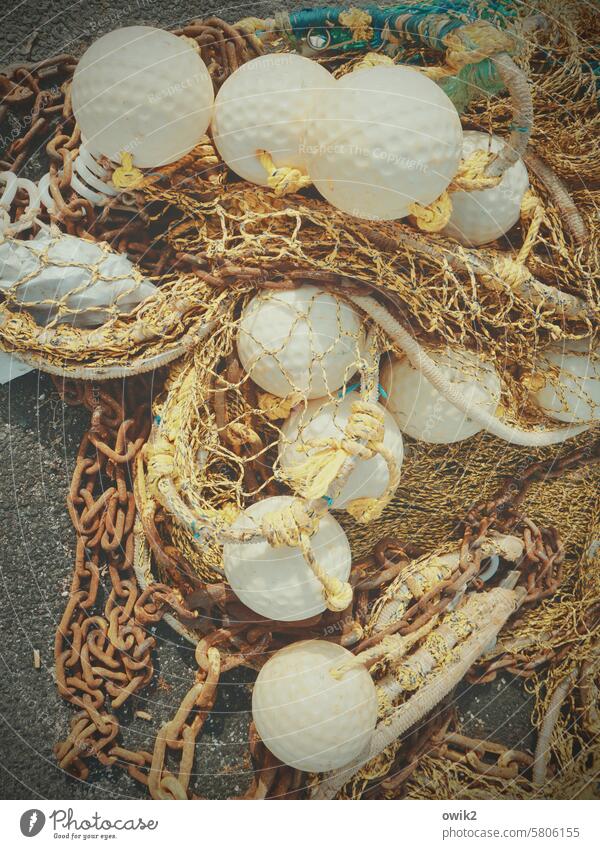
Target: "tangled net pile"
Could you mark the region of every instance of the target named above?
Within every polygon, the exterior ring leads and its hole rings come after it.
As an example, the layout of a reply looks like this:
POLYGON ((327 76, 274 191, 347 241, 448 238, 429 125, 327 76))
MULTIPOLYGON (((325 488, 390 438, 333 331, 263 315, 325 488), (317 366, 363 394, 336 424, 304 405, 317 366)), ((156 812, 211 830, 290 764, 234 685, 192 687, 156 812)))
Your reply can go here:
MULTIPOLYGON (((64 376, 57 384, 70 403, 85 403, 93 413, 91 428, 82 445, 68 502, 79 540, 72 595, 57 636, 57 675, 62 695, 79 708, 67 740, 56 748, 60 765, 85 778, 87 757, 123 766, 157 798, 188 798, 195 740, 214 701, 220 674, 242 663, 259 669, 267 653, 303 637, 326 637, 365 657, 381 688, 402 702, 432 683, 439 694, 422 708, 418 723, 329 790, 344 797, 489 798, 571 797, 597 791, 587 786, 600 767, 598 692, 600 672, 599 441, 590 430, 559 446, 511 445, 484 431, 461 443, 439 446, 407 440, 399 483, 379 496, 335 513, 351 542, 353 598, 327 575, 319 574, 328 604, 326 612, 300 622, 272 622, 248 611, 223 580, 222 545, 240 511, 264 497, 300 493, 303 504, 323 500, 349 456, 381 453, 376 426, 356 434, 322 488, 303 487, 277 460, 284 420, 303 403, 293 384, 285 400, 261 391, 242 368, 235 346, 242 310, 258 292, 265 300, 310 283, 361 308, 376 294, 424 347, 450 345, 474 350, 503 376, 499 421, 533 434, 550 424, 528 398, 538 376, 540 350, 559 341, 595 335, 600 305, 597 75, 599 58, 591 46, 599 26, 590 6, 541 0, 535 19, 502 2, 479 10, 499 26, 493 40, 473 46, 452 27, 443 34, 435 15, 473 26, 459 4, 407 3, 405 41, 389 38, 372 13, 332 10, 342 45, 317 57, 339 76, 361 63, 411 62, 440 82, 462 112, 463 127, 510 136, 513 108, 489 58, 509 50, 530 82, 535 120, 526 154, 532 189, 524 197, 520 223, 491 247, 470 250, 439 234, 426 214, 407 222, 366 223, 337 212, 310 189, 281 194, 236 180, 220 161, 209 139, 173 166, 153 172, 98 210, 68 192, 78 139, 67 97, 61 110, 63 121, 47 151, 63 165, 50 171, 54 210, 46 213, 51 223, 129 251, 157 291, 130 314, 121 316, 116 303, 103 326, 90 331, 63 323, 68 305, 59 302, 42 333, 12 289, 0 307, 1 344, 64 376), (143 629, 163 616, 196 645, 197 679, 172 722, 160 729, 153 752, 132 752, 122 744, 116 711, 151 679, 153 639, 143 629), (450 700, 457 667, 474 683, 490 682, 502 670, 524 678, 535 697, 533 721, 540 735, 533 754, 463 736, 450 700), (517 603, 497 619, 497 644, 471 655, 480 620, 501 606, 502 580, 515 560, 517 603), (149 379, 136 376, 125 385, 85 386, 72 379, 147 371, 173 361, 149 408, 149 379), (98 616, 98 574, 107 563, 113 589, 98 616), (521 542, 518 558, 499 548, 498 534, 521 542), (453 610, 466 586, 485 591, 453 610), (424 674, 415 656, 426 651, 436 661, 424 674), (176 753, 180 759, 177 775, 167 764, 176 753)), ((266 22, 248 19, 233 27, 217 19, 193 23, 180 33, 196 39, 217 87, 243 62, 267 49, 311 52, 313 21, 297 14, 266 22)), ((400 348, 366 313, 363 327, 347 340, 355 356, 340 388, 327 386, 321 395, 360 397, 367 415, 377 408, 379 362, 400 348)), ((250 733, 256 776, 248 797, 315 796, 328 791, 325 783, 280 764, 250 733)), ((29 138, 12 144, 3 165, 17 171, 29 138)), ((453 188, 480 186, 485 174, 463 172, 453 188)), ((8 92, 36 77, 34 70, 7 79, 8 92)), ((290 531, 279 515, 272 534, 290 531)), ((15 219, 25 208, 24 196, 17 194, 15 219)), ((392 712, 382 698, 381 719, 392 712)), ((311 420, 302 418, 298 439, 311 420)), ((398 473, 388 462, 389 481, 398 473)))

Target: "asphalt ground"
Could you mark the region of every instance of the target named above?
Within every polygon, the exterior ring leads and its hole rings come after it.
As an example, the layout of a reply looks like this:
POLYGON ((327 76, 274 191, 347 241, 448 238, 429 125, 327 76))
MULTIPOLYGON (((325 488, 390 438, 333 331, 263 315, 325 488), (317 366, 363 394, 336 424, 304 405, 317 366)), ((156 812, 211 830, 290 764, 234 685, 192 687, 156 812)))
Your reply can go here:
MULTIPOLYGON (((47 376, 34 371, 0 388, 0 713, 2 720, 0 743, 0 799, 94 799, 146 798, 146 791, 119 768, 94 767, 87 782, 76 781, 58 768, 51 749, 56 741, 65 737, 72 709, 59 698, 53 676, 53 637, 68 595, 74 552, 74 533, 64 505, 77 449, 88 420, 86 411, 62 404, 47 376), (33 650, 41 652, 41 670, 33 669, 33 650)), ((151 0, 90 0, 74 3, 39 1, 0 4, 0 67, 21 60, 38 60, 63 51, 80 55, 90 41, 117 27, 139 23, 174 28, 193 18, 216 14, 233 21, 247 15, 270 15, 278 5, 247 3, 218 8, 204 3, 151 0)), ((193 784, 196 791, 209 798, 227 798, 243 791, 250 781, 247 741, 252 672, 239 670, 226 676, 220 685, 218 701, 198 745, 193 784)), ((156 679, 121 716, 125 746, 150 749, 158 726, 172 715, 193 679, 194 664, 191 648, 164 626, 157 628, 156 679), (151 713, 153 722, 133 717, 134 709, 151 713)), ((486 687, 462 687, 458 705, 466 732, 523 749, 532 747, 529 717, 533 704, 518 679, 501 678, 486 687)), ((35 155, 29 166, 36 177, 44 163, 35 155)))

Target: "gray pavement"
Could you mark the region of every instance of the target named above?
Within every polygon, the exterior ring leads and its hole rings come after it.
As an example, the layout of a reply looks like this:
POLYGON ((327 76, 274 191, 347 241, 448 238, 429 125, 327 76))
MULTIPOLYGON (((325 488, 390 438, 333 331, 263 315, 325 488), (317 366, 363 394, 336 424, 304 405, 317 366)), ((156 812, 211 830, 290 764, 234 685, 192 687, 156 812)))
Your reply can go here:
MULTIPOLYGON (((0 388, 0 714, 3 726, 0 735, 0 798, 97 799, 147 797, 144 790, 119 769, 94 768, 87 783, 77 782, 59 770, 51 752, 54 743, 65 736, 72 710, 58 697, 53 678, 52 650, 55 630, 64 606, 71 575, 75 537, 64 505, 77 447, 87 421, 86 412, 61 404, 48 377, 34 372, 0 388), (39 671, 33 668, 33 649, 41 652, 42 665, 39 671)), ((0 66, 25 58, 40 59, 57 52, 81 53, 89 41, 119 26, 141 23, 175 27, 190 19, 214 12, 232 21, 248 14, 271 14, 278 3, 247 3, 218 8, 185 0, 85 0, 75 3, 37 2, 4 3, 0 8, 0 66)), ((239 794, 250 781, 246 748, 252 673, 242 670, 229 674, 220 686, 219 700, 197 748, 195 791, 216 799, 239 794)), ((153 723, 131 717, 131 710, 122 714, 125 744, 133 748, 150 748, 158 725, 170 717, 192 680, 194 664, 191 650, 162 625, 158 631, 157 674, 164 686, 155 683, 138 698, 134 708, 151 712, 153 723)), ((458 706, 467 731, 523 748, 531 745, 529 717, 531 702, 518 681, 501 680, 484 688, 464 687, 458 706)), ((36 158, 31 170, 41 167, 36 158)))

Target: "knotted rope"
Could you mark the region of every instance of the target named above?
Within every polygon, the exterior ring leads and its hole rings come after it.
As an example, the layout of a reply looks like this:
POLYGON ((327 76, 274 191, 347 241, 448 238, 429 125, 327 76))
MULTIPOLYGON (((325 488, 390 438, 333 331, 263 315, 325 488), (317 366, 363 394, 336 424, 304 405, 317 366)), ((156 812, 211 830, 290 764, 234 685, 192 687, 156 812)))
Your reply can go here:
POLYGON ((346 510, 359 522, 369 522, 380 516, 389 499, 397 487, 400 477, 400 469, 393 455, 384 447, 384 409, 377 403, 361 400, 353 402, 351 414, 345 427, 343 439, 332 438, 307 441, 301 445, 310 453, 308 457, 287 470, 286 476, 294 487, 306 498, 312 499, 325 497, 349 458, 368 460, 378 454, 382 456, 388 468, 388 483, 382 495, 376 498, 358 498, 348 503, 346 510))
POLYGON ((449 222, 452 212, 452 203, 448 191, 444 191, 440 196, 428 205, 424 205, 414 202, 410 205, 409 210, 410 215, 417 227, 423 231, 432 233, 439 232, 444 229, 449 222))
POLYGON ((330 610, 338 612, 345 610, 351 604, 353 592, 350 584, 326 573, 318 563, 310 543, 310 538, 318 530, 319 518, 314 511, 296 498, 291 504, 265 515, 261 523, 261 531, 268 543, 273 547, 295 547, 299 548, 308 566, 323 588, 326 606, 330 610))
POLYGON ((277 167, 274 163, 270 153, 267 151, 258 151, 259 159, 268 176, 268 186, 273 189, 276 196, 281 196, 287 194, 296 192, 312 184, 309 177, 297 168, 287 166, 277 167))

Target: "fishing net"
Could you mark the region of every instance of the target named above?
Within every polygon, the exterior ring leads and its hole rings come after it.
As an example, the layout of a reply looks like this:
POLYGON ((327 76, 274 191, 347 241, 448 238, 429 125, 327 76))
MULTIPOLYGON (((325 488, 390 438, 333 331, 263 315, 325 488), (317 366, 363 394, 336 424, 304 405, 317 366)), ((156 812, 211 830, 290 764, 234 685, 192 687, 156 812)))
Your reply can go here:
MULTIPOLYGON (((462 347, 496 369, 502 382, 496 417, 503 426, 534 436, 556 427, 531 399, 542 385, 558 386, 559 371, 547 357, 557 347, 595 337, 600 304, 598 254, 597 57, 591 46, 598 18, 575 1, 542 0, 534 17, 510 4, 408 3, 389 9, 319 9, 229 26, 209 21, 185 27, 181 33, 197 39, 217 86, 240 64, 266 50, 292 50, 313 56, 340 76, 359 66, 409 62, 440 83, 462 114, 463 128, 501 136, 523 152, 530 180, 518 223, 503 237, 482 249, 466 248, 441 233, 454 193, 495 185, 488 156, 462 163, 446 198, 403 221, 369 223, 343 215, 265 160, 271 184, 266 189, 241 182, 226 169, 209 140, 179 163, 136 180, 122 196, 174 269, 148 262, 148 242, 138 252, 140 272, 157 290, 125 317, 114 302, 102 326, 88 331, 64 322, 70 305, 50 297, 50 320, 42 332, 17 295, 23 279, 7 289, 0 329, 4 346, 75 377, 82 366, 108 376, 173 362, 153 407, 150 436, 135 458, 137 512, 135 568, 142 585, 163 595, 174 625, 200 647, 196 655, 212 698, 216 645, 228 669, 239 663, 260 667, 264 652, 306 636, 331 637, 358 652, 370 652, 378 681, 395 674, 401 700, 424 690, 429 673, 440 686, 439 712, 425 712, 417 729, 393 741, 338 790, 344 796, 491 797, 499 791, 517 798, 582 794, 597 766, 598 589, 597 585, 598 443, 591 431, 558 446, 515 445, 484 431, 453 445, 432 445, 405 437, 403 459, 386 450, 380 365, 405 353, 393 321, 399 322, 425 351, 462 347), (502 668, 525 678, 535 697, 534 721, 540 733, 535 757, 462 736, 447 702, 448 687, 499 594, 512 558, 479 550, 497 533, 515 535, 525 551, 516 568, 519 603, 508 607, 495 648, 484 645, 462 673, 477 682, 490 681, 502 668), (322 588, 327 610, 307 622, 271 622, 244 607, 224 581, 222 545, 261 537, 273 545, 297 545, 322 588), (328 321, 343 350, 317 349, 305 374, 286 359, 285 344, 272 346, 244 323, 253 303, 287 304, 303 292, 310 295, 292 328, 314 338, 312 307, 327 298, 328 321), (348 537, 354 565, 346 582, 326 571, 310 545, 316 521, 331 509, 348 537), (381 487, 336 509, 335 501, 359 459, 382 462, 381 487), (349 417, 332 437, 315 441, 316 408, 305 400, 312 382, 334 410, 348 403, 349 417), (274 510, 248 530, 235 525, 243 511, 268 497, 292 496, 293 508, 274 510), (280 448, 290 442, 307 445, 307 463, 284 465, 280 448), (266 363, 284 382, 276 394, 260 387, 259 376, 266 363), (521 79, 529 79, 535 122, 528 127, 521 79), (324 362, 335 355, 341 364, 336 384, 327 382, 324 362), (475 589, 456 610, 447 609, 471 580, 475 589), (386 632, 377 650, 377 622, 384 607, 386 632), (486 589, 481 576, 498 565, 503 565, 486 589), (241 336, 254 354, 242 363, 241 336), (456 563, 443 559, 458 550, 456 563)), ((154 796, 186 794, 188 778, 162 773, 169 731, 161 731, 154 757, 108 750, 137 776, 151 761, 150 789, 154 796)), ((282 769, 287 778, 256 793, 298 792, 309 780, 282 769)), ((94 239, 110 219, 110 203, 102 220, 90 217, 85 232, 94 239)), ((145 603, 138 606, 143 619, 159 615, 145 603)), ((380 719, 391 707, 381 699, 380 719)))

